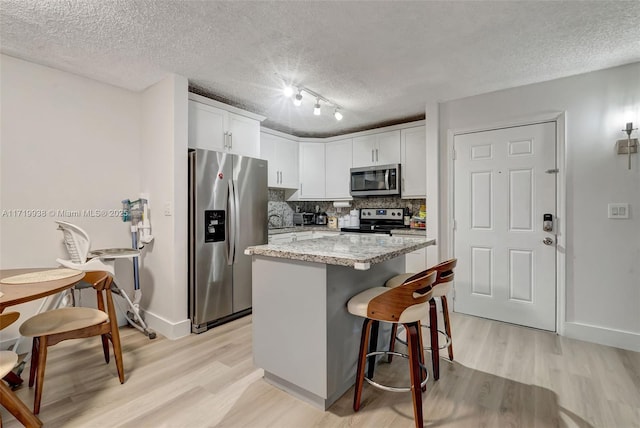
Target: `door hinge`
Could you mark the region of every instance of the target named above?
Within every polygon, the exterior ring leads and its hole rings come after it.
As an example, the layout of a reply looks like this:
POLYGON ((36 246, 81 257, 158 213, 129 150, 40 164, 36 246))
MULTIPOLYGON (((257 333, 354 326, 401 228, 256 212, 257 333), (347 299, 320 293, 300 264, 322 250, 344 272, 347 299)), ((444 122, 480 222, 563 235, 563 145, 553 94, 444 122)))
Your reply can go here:
POLYGON ((555 174, 559 173, 559 169, 557 168, 553 168, 555 169, 549 169, 545 171, 545 173, 550 174, 555 174))
POLYGON ((456 151, 457 150, 453 149, 452 156, 453 160, 456 160, 456 151))
POLYGON ((457 229, 457 222, 454 218, 453 220, 453 230, 456 231, 457 229))

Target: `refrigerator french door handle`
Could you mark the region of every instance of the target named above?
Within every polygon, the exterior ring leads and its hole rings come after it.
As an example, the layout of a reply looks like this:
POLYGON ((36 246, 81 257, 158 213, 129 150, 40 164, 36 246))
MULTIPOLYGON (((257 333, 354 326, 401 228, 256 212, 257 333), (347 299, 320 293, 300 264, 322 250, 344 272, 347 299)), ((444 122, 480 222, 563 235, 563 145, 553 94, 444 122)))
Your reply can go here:
POLYGON ((230 216, 233 220, 230 226, 230 230, 234 231, 230 235, 230 252, 231 258, 230 262, 235 264, 235 257, 237 242, 237 234, 238 228, 240 224, 238 207, 240 203, 239 200, 239 196, 237 190, 237 182, 233 180, 230 180, 232 191, 232 200, 230 216))
MULTIPOLYGON (((189 281, 190 293, 195 294, 195 241, 196 228, 195 223, 196 216, 195 212, 196 176, 196 156, 194 152, 190 152, 188 155, 189 167, 189 185, 190 189, 189 202, 188 206, 190 219, 188 227, 189 239, 189 245, 192 246, 188 251, 189 281)), ((189 303, 190 307, 190 314, 195 314, 195 299, 190 299, 189 303)))
POLYGON ((227 264, 232 265, 234 260, 235 244, 235 226, 236 228, 235 219, 235 200, 234 198, 235 192, 233 180, 229 180, 229 186, 227 204, 228 208, 227 213, 227 226, 228 230, 227 239, 227 264))

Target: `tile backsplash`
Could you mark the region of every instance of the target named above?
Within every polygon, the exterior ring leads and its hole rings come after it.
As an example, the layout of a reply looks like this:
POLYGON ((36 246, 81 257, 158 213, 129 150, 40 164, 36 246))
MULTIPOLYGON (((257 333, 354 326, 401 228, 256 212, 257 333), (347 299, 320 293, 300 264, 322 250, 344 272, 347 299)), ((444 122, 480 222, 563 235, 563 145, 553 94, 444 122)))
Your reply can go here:
MULTIPOLYGON (((282 226, 287 227, 293 225, 293 214, 298 206, 301 212, 315 212, 318 205, 320 212, 334 213, 339 211, 335 208, 332 201, 305 201, 287 202, 285 199, 285 191, 282 189, 269 188, 268 201, 268 210, 270 227, 278 227, 282 226)), ((402 199, 398 197, 368 197, 366 198, 355 198, 350 202, 351 206, 348 208, 341 208, 339 212, 340 215, 348 214, 351 209, 372 208, 409 208, 412 213, 418 213, 421 204, 425 204, 425 199, 402 199)))

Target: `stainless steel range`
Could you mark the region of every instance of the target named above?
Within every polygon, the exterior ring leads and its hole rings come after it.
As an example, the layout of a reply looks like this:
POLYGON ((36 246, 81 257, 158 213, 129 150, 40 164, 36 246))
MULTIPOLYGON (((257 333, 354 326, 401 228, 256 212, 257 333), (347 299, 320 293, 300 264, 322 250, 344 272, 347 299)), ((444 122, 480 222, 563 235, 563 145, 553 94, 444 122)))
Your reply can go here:
POLYGON ((360 210, 360 226, 356 228, 346 227, 340 230, 344 232, 371 233, 391 234, 391 230, 407 228, 405 227, 403 217, 405 211, 401 208, 365 208, 360 210))

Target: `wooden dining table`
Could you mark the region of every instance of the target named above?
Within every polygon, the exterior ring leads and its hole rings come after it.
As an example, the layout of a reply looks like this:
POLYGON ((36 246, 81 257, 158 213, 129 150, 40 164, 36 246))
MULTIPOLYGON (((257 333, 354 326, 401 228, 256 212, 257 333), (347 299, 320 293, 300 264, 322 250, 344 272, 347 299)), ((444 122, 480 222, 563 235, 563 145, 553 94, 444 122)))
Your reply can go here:
MULTIPOLYGON (((80 271, 74 273, 67 269, 65 272, 68 276, 56 279, 48 279, 47 273, 59 273, 54 268, 26 268, 24 269, 12 269, 0 270, 0 314, 8 307, 40 299, 60 292, 72 287, 84 278, 85 273, 80 271), (14 283, 11 279, 19 275, 28 275, 27 280, 14 283), (13 283, 4 283, 5 280, 13 283)), ((39 427, 43 423, 31 411, 13 392, 4 382, 0 381, 0 404, 16 417, 26 427, 39 427)), ((4 379, 14 385, 22 384, 22 378, 11 371, 4 379)))

